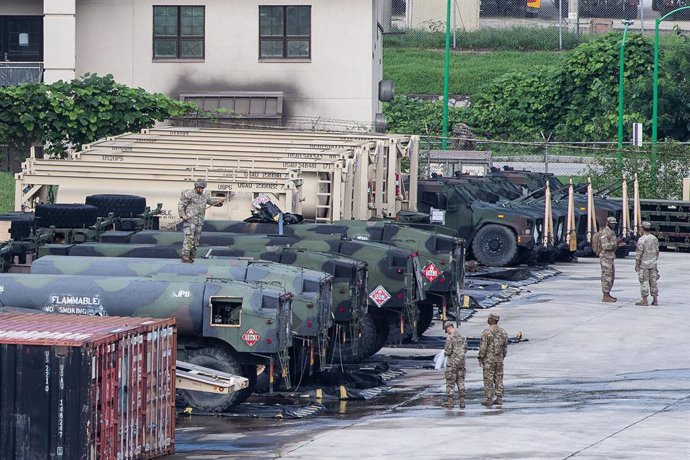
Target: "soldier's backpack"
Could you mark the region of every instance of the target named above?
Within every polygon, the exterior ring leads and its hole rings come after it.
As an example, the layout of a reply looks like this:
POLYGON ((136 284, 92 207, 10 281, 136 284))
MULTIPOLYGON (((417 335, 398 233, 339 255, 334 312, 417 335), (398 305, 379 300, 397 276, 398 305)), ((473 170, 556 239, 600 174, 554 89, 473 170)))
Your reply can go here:
POLYGON ((591 243, 592 249, 596 256, 599 256, 602 250, 601 241, 601 230, 593 234, 591 243))

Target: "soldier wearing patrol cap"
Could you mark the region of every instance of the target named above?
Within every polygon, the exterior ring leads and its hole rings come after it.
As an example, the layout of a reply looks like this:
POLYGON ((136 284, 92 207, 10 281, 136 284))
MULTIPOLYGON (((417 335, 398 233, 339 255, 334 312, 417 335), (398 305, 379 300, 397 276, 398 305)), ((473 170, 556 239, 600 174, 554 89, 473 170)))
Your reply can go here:
POLYGON ((507 354, 508 336, 507 332, 497 325, 501 317, 497 314, 491 313, 488 318, 489 328, 484 330, 481 337, 478 358, 480 364, 483 369, 483 379, 485 395, 485 400, 481 404, 487 407, 494 405, 502 405, 504 390, 503 382, 504 366, 504 359, 507 354), (491 400, 495 392, 496 400, 491 400))
POLYGON ((201 231, 204 222, 207 205, 220 206, 223 200, 222 198, 211 198, 209 194, 204 191, 207 186, 206 180, 198 179, 194 183, 194 188, 182 192, 178 207, 178 214, 183 223, 184 237, 182 256, 182 263, 193 263, 196 254, 196 250, 200 242, 201 231))
POLYGON ((657 282, 659 275, 657 265, 659 251, 658 238, 651 233, 651 222, 644 221, 641 226, 642 235, 638 240, 636 247, 636 256, 635 269, 638 274, 641 290, 641 300, 635 303, 639 306, 648 306, 647 297, 651 292, 652 300, 652 305, 658 306, 658 289, 657 282))
POLYGON ((624 238, 617 238, 615 232, 617 221, 615 217, 608 217, 606 226, 600 231, 600 239, 601 251, 599 255, 601 270, 601 282, 603 295, 602 302, 616 302, 618 299, 610 295, 615 278, 615 267, 614 263, 616 250, 620 247, 624 245, 624 238))
POLYGON ((445 342, 444 353, 447 359, 446 364, 445 376, 446 384, 446 394, 447 400, 446 407, 452 410, 454 399, 455 388, 457 385, 459 398, 459 408, 465 408, 465 374, 466 370, 465 363, 465 356, 467 349, 467 343, 466 339, 456 328, 452 322, 446 322, 444 325, 444 330, 448 335, 445 342))

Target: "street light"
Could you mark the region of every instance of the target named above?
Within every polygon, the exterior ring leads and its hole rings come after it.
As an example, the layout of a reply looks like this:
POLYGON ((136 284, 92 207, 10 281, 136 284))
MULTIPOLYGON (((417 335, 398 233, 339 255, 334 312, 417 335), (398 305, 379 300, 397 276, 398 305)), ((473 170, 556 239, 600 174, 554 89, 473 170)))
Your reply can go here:
POLYGON ((690 6, 684 6, 671 11, 660 18, 656 19, 655 26, 654 60, 653 96, 652 141, 652 171, 653 189, 656 190, 657 184, 657 139, 658 117, 658 77, 659 55, 659 29, 660 23, 670 16, 681 11, 690 9, 690 6))
POLYGON ((448 125, 449 123, 448 116, 449 88, 449 72, 450 50, 450 22, 451 16, 450 12, 451 8, 451 0, 447 0, 446 23, 445 48, 444 79, 443 115, 442 122, 443 127, 442 140, 442 150, 447 150, 448 125))
POLYGON ((635 21, 629 20, 623 20, 622 23, 624 27, 622 40, 620 48, 619 73, 619 89, 618 112, 618 140, 617 163, 617 169, 620 177, 623 178, 622 166, 623 168, 622 159, 623 135, 623 115, 624 109, 623 105, 624 99, 624 53, 627 34, 629 26, 633 25, 635 21))

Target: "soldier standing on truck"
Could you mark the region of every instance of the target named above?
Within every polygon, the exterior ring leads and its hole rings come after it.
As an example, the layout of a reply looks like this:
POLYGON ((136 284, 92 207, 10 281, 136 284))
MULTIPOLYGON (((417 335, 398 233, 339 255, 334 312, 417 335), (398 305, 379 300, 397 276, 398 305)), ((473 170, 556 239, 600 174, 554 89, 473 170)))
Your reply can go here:
POLYGON ((636 247, 636 258, 635 269, 638 274, 641 290, 641 300, 635 303, 639 306, 648 306, 647 297, 651 290, 652 301, 652 305, 658 306, 658 290, 657 281, 659 277, 657 264, 659 253, 659 246, 657 237, 650 233, 651 227, 651 223, 646 221, 641 224, 642 235, 638 240, 636 247))
POLYGON ((485 395, 486 399, 481 404, 487 407, 494 405, 502 405, 502 401, 504 393, 503 379, 504 369, 504 359, 507 354, 508 336, 506 331, 497 325, 501 317, 497 314, 491 313, 488 318, 489 328, 484 330, 481 337, 478 358, 480 364, 483 369, 483 379, 485 395), (491 401, 495 391, 496 399, 491 401))
POLYGON ((466 370, 465 363, 465 356, 467 349, 467 342, 465 337, 457 330, 452 322, 445 322, 444 329, 448 336, 445 342, 444 353, 447 359, 446 364, 445 376, 446 382, 446 395, 447 399, 446 408, 453 409, 455 388, 457 385, 458 391, 460 408, 465 408, 465 374, 466 370))
POLYGON ((184 238, 181 262, 186 263, 193 263, 200 242, 201 230, 204 224, 205 214, 208 205, 218 206, 222 205, 223 198, 211 198, 209 194, 204 191, 207 186, 206 180, 201 179, 197 179, 194 184, 194 188, 182 192, 178 207, 178 213, 183 222, 184 238))
POLYGON ((623 238, 617 238, 614 232, 617 222, 616 217, 608 217, 606 226, 600 231, 600 243, 601 251, 599 255, 601 268, 601 282, 603 295, 602 302, 616 302, 618 299, 610 295, 611 290, 615 279, 615 267, 614 263, 616 250, 625 244, 623 238))

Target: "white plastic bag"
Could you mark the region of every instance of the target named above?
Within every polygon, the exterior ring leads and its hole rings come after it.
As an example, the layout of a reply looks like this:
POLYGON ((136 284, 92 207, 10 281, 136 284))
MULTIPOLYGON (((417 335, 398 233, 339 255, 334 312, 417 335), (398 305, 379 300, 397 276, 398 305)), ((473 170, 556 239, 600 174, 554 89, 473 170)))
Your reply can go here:
POLYGON ((434 357, 435 369, 438 370, 445 369, 446 365, 447 358, 445 355, 444 351, 442 350, 434 357))

